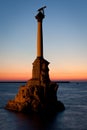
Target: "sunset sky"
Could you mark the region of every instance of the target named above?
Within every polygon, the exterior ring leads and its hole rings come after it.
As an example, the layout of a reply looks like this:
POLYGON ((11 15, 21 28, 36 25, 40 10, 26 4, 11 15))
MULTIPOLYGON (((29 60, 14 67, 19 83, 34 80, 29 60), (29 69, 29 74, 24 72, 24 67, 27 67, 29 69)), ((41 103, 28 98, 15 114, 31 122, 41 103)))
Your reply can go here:
POLYGON ((79 80, 87 80, 87 0, 0 0, 0 80, 27 80, 31 78, 32 76, 32 64, 36 57, 36 53, 37 23, 35 16, 37 13, 37 9, 45 5, 48 7, 45 10, 45 18, 43 22, 44 53, 44 58, 48 60, 50 63, 49 67, 50 71, 50 78, 53 80, 70 80, 74 79, 79 80))

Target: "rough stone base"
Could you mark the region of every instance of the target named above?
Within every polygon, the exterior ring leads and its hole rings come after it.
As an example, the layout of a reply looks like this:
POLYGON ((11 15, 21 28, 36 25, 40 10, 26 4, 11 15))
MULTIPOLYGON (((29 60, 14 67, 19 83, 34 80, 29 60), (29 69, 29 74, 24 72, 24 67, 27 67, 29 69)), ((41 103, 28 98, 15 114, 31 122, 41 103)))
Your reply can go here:
MULTIPOLYGON (((30 111, 34 112, 49 111, 53 111, 58 110, 56 111, 61 111, 65 109, 63 104, 61 102, 57 101, 57 97, 56 95, 57 89, 58 87, 56 83, 50 82, 50 84, 49 85, 45 87, 44 86, 32 85, 34 84, 30 85, 30 83, 28 80, 29 84, 28 82, 25 86, 21 86, 19 89, 18 93, 15 97, 15 99, 8 101, 8 102, 5 108, 11 110, 19 112, 32 112, 30 111)), ((34 83, 34 80, 33 81, 34 83)))

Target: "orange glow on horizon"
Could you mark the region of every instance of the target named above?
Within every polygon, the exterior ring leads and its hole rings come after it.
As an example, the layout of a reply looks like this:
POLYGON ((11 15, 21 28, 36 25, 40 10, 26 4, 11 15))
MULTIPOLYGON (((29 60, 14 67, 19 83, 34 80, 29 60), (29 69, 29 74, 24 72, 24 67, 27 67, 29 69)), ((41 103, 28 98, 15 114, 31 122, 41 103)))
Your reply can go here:
MULTIPOLYGON (((49 76, 50 74, 50 79, 53 80, 87 80, 87 73, 79 73, 81 72, 77 73, 63 73, 59 72, 61 73, 50 73, 49 76)), ((0 81, 6 81, 4 80, 9 81, 14 81, 18 80, 22 81, 26 80, 31 79, 32 75, 31 73, 3 73, 1 74, 0 75, 0 81)))
POLYGON ((50 76, 51 79, 56 80, 82 80, 87 81, 87 73, 80 73, 82 72, 75 73, 77 72, 73 73, 75 72, 71 73, 60 73, 62 72, 59 73, 55 74, 57 73, 52 73, 50 76))
POLYGON ((27 80, 31 78, 30 74, 31 75, 32 74, 26 73, 2 73, 0 76, 0 81, 12 81, 21 80, 19 81, 27 80))

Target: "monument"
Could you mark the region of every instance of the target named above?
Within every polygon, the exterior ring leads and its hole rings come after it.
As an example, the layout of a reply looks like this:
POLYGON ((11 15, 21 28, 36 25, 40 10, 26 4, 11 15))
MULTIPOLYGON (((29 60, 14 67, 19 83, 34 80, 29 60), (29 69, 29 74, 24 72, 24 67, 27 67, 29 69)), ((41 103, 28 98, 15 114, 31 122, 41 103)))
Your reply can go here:
POLYGON ((43 33, 42 24, 43 20, 45 17, 44 13, 44 9, 47 7, 45 6, 39 9, 38 8, 38 13, 35 17, 37 21, 37 56, 34 62, 33 63, 32 75, 32 79, 28 80, 26 84, 24 86, 20 86, 18 93, 13 100, 9 100, 5 108, 7 109, 16 111, 21 112, 39 112, 46 111, 44 112, 50 111, 52 112, 56 110, 59 111, 65 110, 64 109, 64 104, 57 100, 57 91, 58 87, 57 83, 51 81, 49 77, 49 69, 48 67, 49 63, 48 61, 44 59, 43 54, 43 33))

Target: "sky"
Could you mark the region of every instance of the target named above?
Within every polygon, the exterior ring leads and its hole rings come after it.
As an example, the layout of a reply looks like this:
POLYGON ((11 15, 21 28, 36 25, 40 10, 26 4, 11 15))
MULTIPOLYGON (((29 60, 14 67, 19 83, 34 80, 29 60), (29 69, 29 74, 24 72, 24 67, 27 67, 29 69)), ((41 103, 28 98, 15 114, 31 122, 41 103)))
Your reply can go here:
POLYGON ((48 7, 45 10, 45 18, 43 21, 43 38, 44 54, 44 58, 50 62, 49 69, 50 69, 49 73, 50 77, 50 79, 55 80, 87 80, 87 0, 0 0, 0 81, 7 80, 27 80, 31 78, 32 78, 32 64, 34 60, 35 60, 37 55, 36 56, 37 49, 36 51, 37 37, 37 22, 35 18, 35 16, 37 13, 37 9, 45 5, 48 7))

